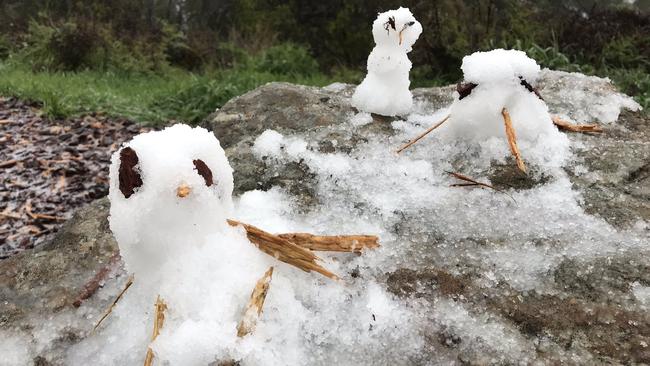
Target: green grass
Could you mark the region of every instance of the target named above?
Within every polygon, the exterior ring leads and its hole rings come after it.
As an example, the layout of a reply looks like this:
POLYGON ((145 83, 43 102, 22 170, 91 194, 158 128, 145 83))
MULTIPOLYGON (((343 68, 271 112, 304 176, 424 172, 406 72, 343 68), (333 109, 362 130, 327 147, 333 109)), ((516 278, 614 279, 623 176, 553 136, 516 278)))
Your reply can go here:
POLYGON ((163 74, 120 74, 98 71, 64 72, 32 72, 29 68, 13 63, 2 63, 0 67, 0 95, 17 97, 43 103, 43 111, 48 117, 63 118, 91 112, 102 112, 112 116, 125 117, 145 124, 160 124, 172 120, 196 123, 234 96, 242 94, 258 86, 271 81, 285 81, 309 85, 323 86, 336 80, 338 78, 317 74, 308 76, 275 74, 253 70, 236 68, 223 70, 218 70, 203 74, 196 74, 172 68, 163 74))
MULTIPOLYGON (((103 71, 57 72, 34 72, 28 67, 15 62, 0 63, 0 95, 17 97, 42 102, 44 112, 48 117, 63 118, 93 112, 102 112, 113 117, 125 117, 144 124, 159 125, 173 120, 196 124, 230 99, 271 81, 284 81, 308 85, 323 86, 335 81, 348 82, 359 82, 363 75, 360 71, 340 70, 330 76, 318 72, 307 75, 287 73, 271 73, 246 64, 228 69, 220 69, 200 74, 196 74, 169 67, 165 73, 115 73, 103 71)), ((617 68, 595 73, 608 75, 623 91, 632 95, 647 111, 650 107, 650 76, 641 69, 628 70, 617 68)), ((414 70, 412 87, 442 85, 453 81, 439 79, 414 70)), ((535 50, 544 63, 555 64, 556 68, 575 71, 566 60, 557 58, 547 50, 535 50), (540 57, 543 52, 550 53, 545 57, 540 57)))

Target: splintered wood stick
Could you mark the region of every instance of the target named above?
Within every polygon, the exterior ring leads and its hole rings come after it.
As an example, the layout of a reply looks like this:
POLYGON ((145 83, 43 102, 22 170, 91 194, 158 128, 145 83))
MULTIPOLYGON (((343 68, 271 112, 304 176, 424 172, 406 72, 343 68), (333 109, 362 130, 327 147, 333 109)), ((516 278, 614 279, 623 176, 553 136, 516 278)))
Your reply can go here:
POLYGON ((323 267, 316 262, 322 260, 308 250, 301 247, 287 240, 264 231, 254 226, 228 219, 227 222, 232 226, 242 226, 246 231, 248 239, 262 251, 272 256, 281 261, 294 266, 307 272, 314 271, 334 280, 339 280, 338 276, 323 267))
POLYGON ((510 116, 506 108, 502 108, 502 115, 504 120, 506 133, 511 152, 515 158, 517 163, 518 168, 523 172, 526 173, 526 167, 521 157, 519 149, 517 145, 516 136, 515 131, 512 125, 512 121, 510 116))
MULTIPOLYGON (((167 309, 167 305, 160 299, 160 296, 158 296, 155 304, 154 325, 151 340, 151 342, 155 341, 161 330, 164 324, 165 317, 164 313, 167 309)), ((144 366, 151 366, 153 363, 154 353, 149 345, 147 352, 144 362, 144 366)))
POLYGON ((101 324, 109 315, 112 311, 113 309, 123 296, 124 294, 133 283, 134 278, 132 274, 128 279, 124 287, 107 310, 106 310, 104 314, 96 324, 93 329, 93 333, 101 324))
POLYGON ((560 129, 567 131, 573 132, 598 133, 602 133, 603 129, 596 124, 585 124, 581 125, 573 124, 565 120, 564 120, 557 116, 553 116, 552 119, 553 123, 560 129))
POLYGON ((258 280, 251 294, 250 300, 247 305, 242 318, 237 327, 237 336, 241 338, 253 332, 255 328, 258 319, 262 312, 262 308, 270 285, 274 268, 270 267, 266 272, 263 277, 258 280))
POLYGON ((378 237, 370 235, 351 235, 329 236, 319 236, 306 233, 288 233, 284 234, 279 234, 278 237, 285 239, 303 248, 315 251, 326 251, 347 252, 360 253, 365 249, 374 249, 380 246, 378 237))
POLYGON ((406 144, 396 151, 397 154, 401 153, 404 150, 408 148, 417 142, 431 132, 440 126, 450 118, 450 115, 448 115, 439 122, 431 127, 411 141, 406 144))

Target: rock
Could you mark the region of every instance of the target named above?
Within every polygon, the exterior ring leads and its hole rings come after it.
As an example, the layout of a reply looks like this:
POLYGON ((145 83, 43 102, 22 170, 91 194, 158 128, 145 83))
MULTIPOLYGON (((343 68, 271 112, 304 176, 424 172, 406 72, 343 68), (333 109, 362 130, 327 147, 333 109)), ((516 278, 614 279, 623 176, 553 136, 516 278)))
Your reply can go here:
MULTIPOLYGON (((568 235, 531 237, 520 233, 492 237, 481 232, 452 233, 441 223, 431 223, 428 209, 396 210, 382 217, 390 228, 388 235, 402 239, 403 247, 389 258, 392 262, 376 276, 399 300, 421 302, 431 325, 423 335, 428 345, 424 352, 445 355, 456 363, 481 364, 506 363, 594 363, 637 364, 650 362, 650 315, 639 306, 630 285, 650 286, 648 226, 650 219, 650 118, 641 112, 625 111, 615 120, 610 110, 584 111, 591 104, 617 103, 632 108, 631 102, 616 92, 606 80, 572 74, 544 71, 541 91, 552 112, 584 122, 598 117, 606 130, 603 134, 571 134, 576 162, 564 168, 573 190, 580 196, 578 201, 588 217, 596 225, 606 226, 589 240, 589 228, 572 227, 571 217, 566 219, 566 232, 579 231, 584 243, 595 242, 579 256, 568 235), (523 256, 541 255, 536 273, 538 287, 528 288, 516 281, 518 268, 509 273, 509 256, 521 246, 523 256), (508 339, 489 339, 458 324, 473 321, 482 329, 498 329, 508 339), (484 256, 502 251, 507 254, 488 267, 484 256), (619 251, 599 243, 609 232, 619 251), (588 93, 582 96, 570 95, 571 87, 588 93)), ((351 127, 349 119, 357 113, 348 102, 354 86, 336 83, 324 88, 299 86, 285 83, 270 83, 231 100, 202 123, 219 137, 235 171, 235 195, 254 189, 283 188, 307 212, 320 206, 323 196, 314 164, 301 160, 284 163, 256 157, 251 150, 257 137, 269 128, 287 136, 304 135, 309 150, 320 154, 351 153, 373 140, 386 142, 387 149, 404 142, 395 137, 398 120, 366 115, 367 121, 351 127)), ((82 303, 78 309, 73 306, 85 284, 107 265, 117 250, 107 225, 108 203, 104 198, 79 211, 48 245, 0 261, 0 330, 12 330, 33 338, 31 348, 35 364, 61 364, 60 351, 84 337, 126 280, 118 265, 108 276, 104 286, 82 303), (45 337, 34 330, 42 322, 52 322, 52 335, 45 337)), ((492 163, 485 173, 498 188, 532 193, 554 181, 553 176, 521 177, 511 165, 492 163)), ((417 110, 427 114, 450 104, 454 87, 414 89, 417 110)), ((377 210, 370 203, 352 195, 345 197, 356 214, 373 215, 377 210)), ((356 269, 351 277, 360 282, 372 270, 356 269)), ((423 354, 419 363, 427 363, 428 354, 423 354)), ((462 217, 468 212, 460 210, 456 214, 462 217)))

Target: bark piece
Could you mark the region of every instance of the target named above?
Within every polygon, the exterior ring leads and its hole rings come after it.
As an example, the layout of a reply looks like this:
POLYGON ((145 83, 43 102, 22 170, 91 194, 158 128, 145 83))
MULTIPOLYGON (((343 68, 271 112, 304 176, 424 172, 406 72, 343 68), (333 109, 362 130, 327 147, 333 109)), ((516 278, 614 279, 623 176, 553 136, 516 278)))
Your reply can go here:
POLYGON ((380 246, 378 237, 370 235, 351 235, 329 236, 320 236, 307 233, 288 233, 284 234, 279 234, 278 237, 285 239, 303 248, 315 251, 326 251, 347 252, 360 253, 365 249, 374 249, 380 246))
POLYGON ((316 262, 322 260, 312 253, 312 252, 276 235, 271 234, 251 225, 246 224, 233 220, 227 220, 231 226, 242 226, 246 231, 248 239, 262 251, 267 254, 272 256, 281 261, 294 266, 308 272, 314 271, 334 280, 339 280, 338 276, 323 267, 316 262))
POLYGON ((255 328, 258 319, 261 314, 264 303, 271 281, 274 267, 270 267, 266 272, 263 277, 258 280, 252 293, 241 320, 238 325, 237 330, 237 336, 241 338, 253 332, 255 328))
MULTIPOLYGON (((155 341, 161 330, 164 324, 165 315, 164 313, 167 309, 167 305, 160 298, 160 296, 158 296, 155 304, 154 325, 151 340, 151 342, 155 341)), ((144 366, 152 366, 153 362, 154 355, 151 347, 148 347, 146 356, 144 362, 144 366)))
POLYGON ((524 173, 526 173, 526 167, 523 161, 517 144, 515 131, 512 125, 512 121, 510 116, 506 108, 502 108, 502 115, 504 120, 506 133, 511 152, 515 158, 517 163, 518 168, 524 173))
POLYGON ((560 129, 566 131, 574 132, 593 133, 602 133, 603 129, 596 124, 585 124, 581 125, 573 124, 565 120, 564 120, 557 116, 553 116, 552 119, 553 123, 560 129))

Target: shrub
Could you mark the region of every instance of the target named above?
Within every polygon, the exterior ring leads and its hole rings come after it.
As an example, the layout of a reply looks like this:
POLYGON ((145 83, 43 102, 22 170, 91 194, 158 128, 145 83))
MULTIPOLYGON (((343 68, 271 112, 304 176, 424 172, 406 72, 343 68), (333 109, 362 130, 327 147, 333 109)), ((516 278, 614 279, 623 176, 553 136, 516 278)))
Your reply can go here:
POLYGON ((283 43, 269 48, 262 52, 257 58, 255 62, 255 66, 258 71, 281 75, 299 75, 303 76, 318 73, 318 63, 309 52, 307 48, 290 43, 283 43))

